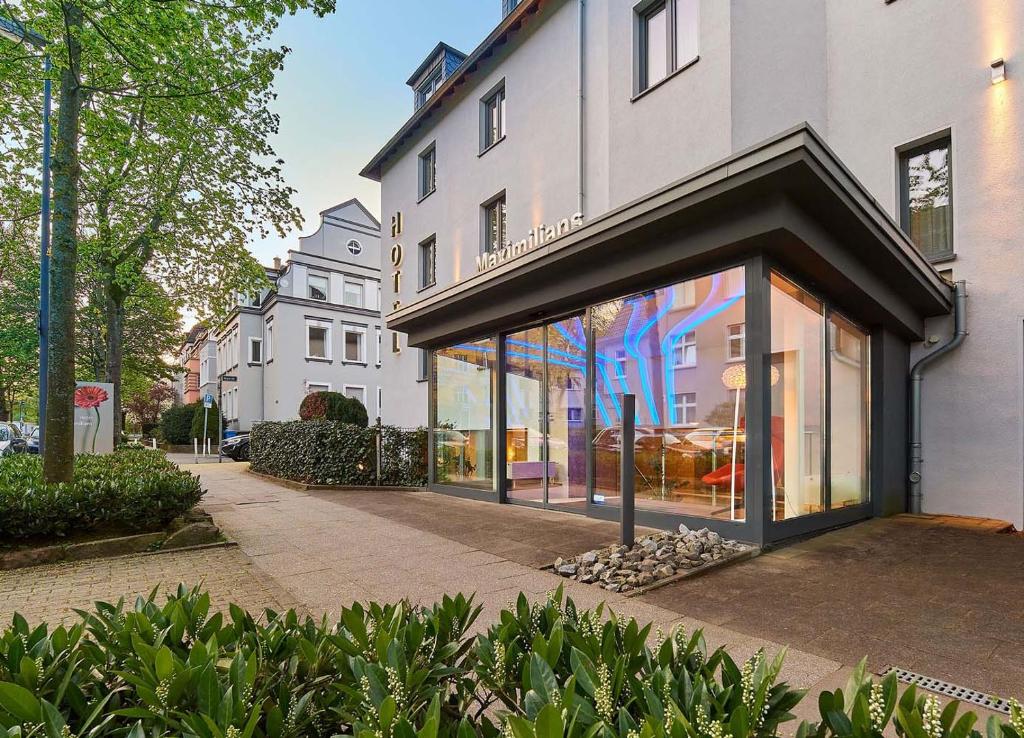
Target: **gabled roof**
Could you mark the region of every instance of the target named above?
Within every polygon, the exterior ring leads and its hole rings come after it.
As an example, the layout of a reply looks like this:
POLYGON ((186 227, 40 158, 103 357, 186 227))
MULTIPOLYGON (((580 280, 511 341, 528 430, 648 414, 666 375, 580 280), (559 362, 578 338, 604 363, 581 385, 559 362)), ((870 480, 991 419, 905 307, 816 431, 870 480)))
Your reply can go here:
POLYGON ((466 60, 466 54, 444 42, 439 42, 414 72, 407 81, 406 84, 411 86, 437 61, 442 51, 449 52, 462 60, 466 60))
POLYGON ((381 225, 377 219, 361 202, 358 198, 352 198, 339 204, 323 210, 319 213, 322 220, 325 216, 353 205, 356 207, 366 216, 376 229, 380 229, 381 225))
POLYGON ((506 16, 478 47, 471 52, 455 73, 450 76, 426 103, 416 110, 410 118, 361 171, 360 175, 376 181, 380 181, 383 164, 398 152, 424 122, 435 112, 440 112, 449 97, 478 70, 481 64, 493 54, 497 48, 508 41, 510 37, 520 30, 529 17, 536 13, 544 2, 550 0, 522 0, 516 8, 506 16))

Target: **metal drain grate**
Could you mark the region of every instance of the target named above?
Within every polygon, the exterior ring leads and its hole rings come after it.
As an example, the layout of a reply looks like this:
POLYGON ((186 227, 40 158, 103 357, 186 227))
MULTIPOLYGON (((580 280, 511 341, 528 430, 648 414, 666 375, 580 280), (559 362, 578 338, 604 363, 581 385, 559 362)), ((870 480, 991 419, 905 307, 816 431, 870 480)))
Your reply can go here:
POLYGON ((993 711, 1009 714, 1010 710, 1010 705, 1009 701, 944 681, 925 676, 899 667, 891 666, 879 672, 883 677, 894 672, 900 682, 916 685, 924 689, 964 702, 980 706, 993 711))

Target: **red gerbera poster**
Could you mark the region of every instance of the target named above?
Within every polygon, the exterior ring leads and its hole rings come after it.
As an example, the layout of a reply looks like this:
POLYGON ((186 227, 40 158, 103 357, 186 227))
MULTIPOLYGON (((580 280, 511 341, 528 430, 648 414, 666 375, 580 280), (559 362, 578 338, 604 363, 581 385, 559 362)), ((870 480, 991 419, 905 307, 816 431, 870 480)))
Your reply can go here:
POLYGON ((113 385, 108 383, 77 382, 74 396, 75 418, 75 453, 99 454, 112 453, 114 445, 113 432, 113 385))

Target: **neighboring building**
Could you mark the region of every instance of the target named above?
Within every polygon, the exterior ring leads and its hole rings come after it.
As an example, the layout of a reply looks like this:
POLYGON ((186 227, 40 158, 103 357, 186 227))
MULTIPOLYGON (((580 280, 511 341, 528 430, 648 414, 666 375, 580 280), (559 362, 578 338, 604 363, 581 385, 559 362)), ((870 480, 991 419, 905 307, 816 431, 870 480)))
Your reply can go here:
POLYGON ((203 323, 198 323, 190 329, 178 351, 177 361, 181 370, 174 376, 173 385, 178 400, 184 404, 190 404, 203 398, 207 392, 215 393, 217 371, 216 362, 216 343, 210 335, 208 327, 203 323))
POLYGON ((358 398, 365 406, 371 422, 380 415, 387 398, 381 381, 380 224, 355 198, 322 212, 320 228, 310 236, 300 238, 299 251, 288 251, 288 260, 282 265, 279 258, 266 274, 274 287, 244 298, 217 330, 217 360, 222 375, 234 376, 236 381, 223 381, 221 406, 230 430, 249 431, 255 422, 296 419, 302 399, 310 392, 330 390, 358 398))
POLYGON ((1024 3, 938 3, 921 0, 653 0, 600 3, 571 0, 505 1, 501 23, 429 96, 362 172, 382 185, 388 373, 432 380, 399 384, 401 408, 429 407, 432 445, 431 489, 496 501, 536 504, 606 517, 618 516, 623 393, 636 396, 637 520, 659 526, 685 522, 753 541, 771 541, 920 505, 925 512, 997 517, 1024 528, 1024 267, 1016 240, 1024 228, 1024 99, 1021 94, 1024 3), (967 341, 926 371, 923 388, 923 477, 918 481, 909 453, 908 377, 912 364, 953 333, 954 280, 968 280, 967 341))

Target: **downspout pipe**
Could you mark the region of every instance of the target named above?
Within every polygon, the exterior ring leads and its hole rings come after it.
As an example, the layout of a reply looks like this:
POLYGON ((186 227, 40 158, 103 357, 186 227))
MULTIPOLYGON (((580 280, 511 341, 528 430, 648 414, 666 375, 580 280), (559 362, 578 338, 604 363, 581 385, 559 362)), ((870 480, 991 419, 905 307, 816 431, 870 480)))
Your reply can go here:
POLYGON ((922 513, 922 476, 921 471, 923 463, 922 450, 922 388, 924 371, 930 365, 940 358, 957 349, 964 341, 968 333, 966 327, 966 303, 967 299, 966 282, 962 280, 954 284, 954 332, 949 341, 922 358, 913 366, 910 376, 910 440, 909 506, 912 514, 922 513))
POLYGON ((586 76, 585 59, 585 30, 586 0, 578 0, 578 92, 577 96, 578 130, 578 149, 577 153, 578 175, 578 212, 585 214, 585 93, 586 76))

